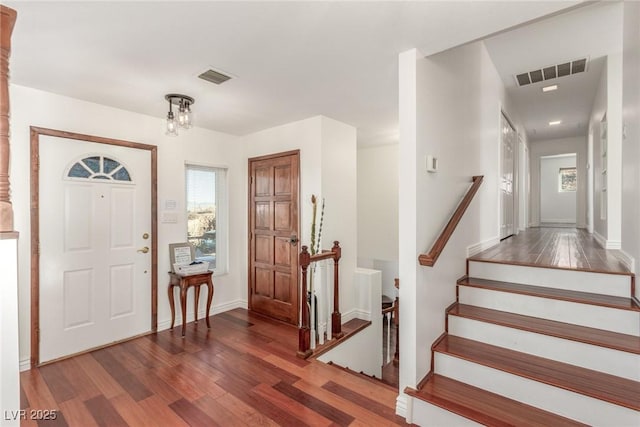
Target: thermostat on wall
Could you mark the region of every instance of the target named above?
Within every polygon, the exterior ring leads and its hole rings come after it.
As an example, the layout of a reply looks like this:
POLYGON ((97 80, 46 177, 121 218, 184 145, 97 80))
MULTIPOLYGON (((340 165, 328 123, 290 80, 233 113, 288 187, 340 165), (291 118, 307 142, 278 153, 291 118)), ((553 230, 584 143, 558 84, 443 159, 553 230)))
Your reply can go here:
POLYGON ((438 168, 438 159, 434 157, 431 155, 427 155, 426 160, 426 168, 427 172, 431 172, 432 173, 437 172, 438 168))

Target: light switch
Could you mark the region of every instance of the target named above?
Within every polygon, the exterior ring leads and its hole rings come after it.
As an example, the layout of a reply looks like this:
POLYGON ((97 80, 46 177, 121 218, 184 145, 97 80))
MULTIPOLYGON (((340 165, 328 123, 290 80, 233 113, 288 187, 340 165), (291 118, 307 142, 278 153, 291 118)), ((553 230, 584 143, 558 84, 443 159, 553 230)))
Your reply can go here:
POLYGON ((435 173, 438 169, 438 160, 437 158, 432 156, 433 155, 427 155, 426 158, 426 168, 427 172, 435 173))

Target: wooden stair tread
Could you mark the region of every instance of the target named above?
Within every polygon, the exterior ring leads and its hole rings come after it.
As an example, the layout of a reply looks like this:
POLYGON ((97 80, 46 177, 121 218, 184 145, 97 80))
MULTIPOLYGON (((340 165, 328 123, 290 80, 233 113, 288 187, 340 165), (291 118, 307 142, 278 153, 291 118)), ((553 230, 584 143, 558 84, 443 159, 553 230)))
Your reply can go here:
POLYGON ((640 307, 630 298, 620 297, 576 291, 545 287, 505 282, 469 277, 466 276, 458 280, 457 285, 481 288, 540 297, 607 307, 640 312, 640 307))
POLYGON ((508 327, 585 343, 636 354, 640 354, 640 337, 587 327, 539 318, 462 304, 456 304, 448 310, 448 314, 508 327))
POLYGON ((536 381, 568 390, 635 410, 640 411, 640 382, 630 380, 564 363, 527 354, 455 336, 447 335, 434 347, 434 351, 449 355, 536 381))
POLYGON ((420 390, 406 389, 407 394, 425 401, 479 423, 496 427, 519 426, 525 427, 568 426, 584 426, 584 424, 499 395, 434 373, 420 390))

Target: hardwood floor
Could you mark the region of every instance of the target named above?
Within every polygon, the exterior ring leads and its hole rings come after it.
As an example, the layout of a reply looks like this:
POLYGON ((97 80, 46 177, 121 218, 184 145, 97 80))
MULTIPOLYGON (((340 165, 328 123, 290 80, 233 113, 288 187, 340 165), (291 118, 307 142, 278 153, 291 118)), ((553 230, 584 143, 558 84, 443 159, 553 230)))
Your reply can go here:
POLYGON ((533 266, 626 274, 630 274, 629 270, 619 261, 612 251, 603 249, 591 235, 585 229, 567 228, 554 228, 530 228, 502 241, 499 245, 486 250, 470 258, 472 260, 508 263, 533 266))
POLYGON ((239 309, 211 317, 210 331, 202 320, 198 324, 188 323, 185 339, 180 337, 180 328, 144 337, 21 373, 22 410, 56 410, 56 420, 23 420, 23 426, 222 426, 271 426, 338 425, 342 426, 405 425, 404 419, 395 415, 395 401, 397 392, 385 385, 376 383, 314 360, 302 360, 296 357, 297 328, 239 309))

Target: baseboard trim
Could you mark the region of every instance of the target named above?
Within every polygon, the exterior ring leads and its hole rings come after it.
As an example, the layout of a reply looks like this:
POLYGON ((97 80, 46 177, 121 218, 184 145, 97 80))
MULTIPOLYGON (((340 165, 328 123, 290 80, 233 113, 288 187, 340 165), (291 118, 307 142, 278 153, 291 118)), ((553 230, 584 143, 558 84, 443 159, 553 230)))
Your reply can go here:
POLYGON ((605 249, 621 250, 621 241, 619 240, 607 240, 605 244, 605 249))
POLYGON ((19 362, 19 371, 22 372, 27 371, 31 369, 31 363, 30 358, 24 358, 26 359, 21 359, 19 362))
POLYGON ((595 239, 599 245, 603 248, 606 248, 606 239, 600 234, 596 231, 594 230, 592 234, 595 239))
MULTIPOLYGON (((214 315, 222 313, 233 309, 240 308, 247 308, 247 304, 248 304, 246 300, 236 300, 229 302, 212 306, 210 315, 214 315)), ((171 321, 172 320, 169 319, 158 322, 158 331, 169 329, 171 325, 171 321)), ((182 324, 181 317, 179 313, 179 306, 176 309, 176 316, 175 323, 174 327, 182 324)), ((206 308, 198 311, 198 319, 204 319, 206 314, 206 308)), ((187 322, 193 321, 193 312, 187 311, 187 322)))
POLYGON ((622 263, 633 273, 635 273, 635 258, 630 255, 622 249, 619 249, 618 253, 617 251, 617 256, 622 263))
POLYGON ((367 321, 371 321, 371 314, 370 312, 358 309, 353 309, 342 313, 341 317, 342 323, 345 323, 356 318, 367 321))
POLYGON ((500 242, 500 238, 496 236, 491 238, 471 245, 467 247, 467 257, 471 257, 483 251, 499 244, 500 242))
POLYGON ((409 402, 412 398, 404 393, 400 393, 396 399, 396 415, 404 417, 407 423, 410 424, 412 423, 412 415, 410 410, 409 412, 409 402))

